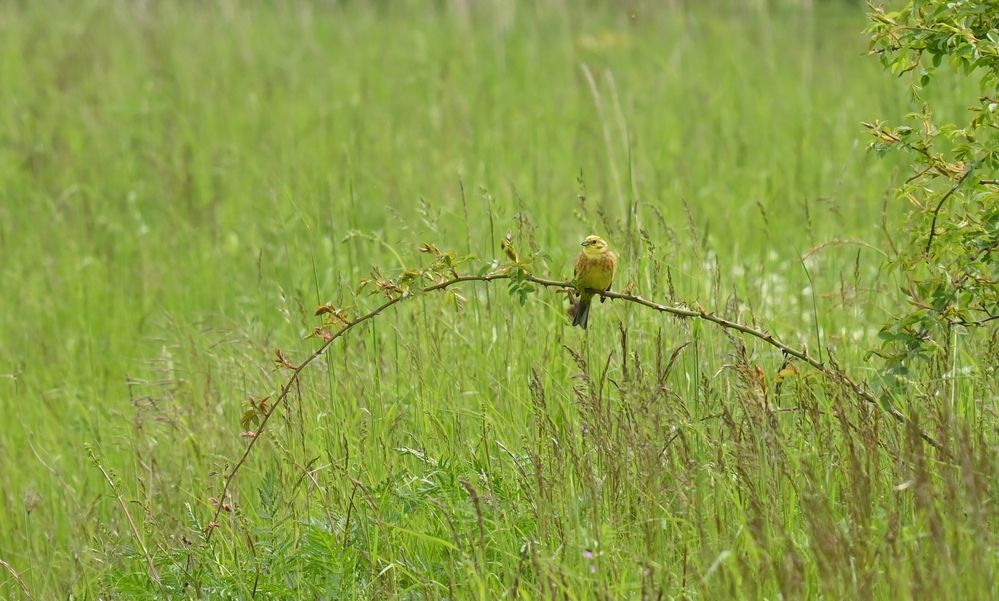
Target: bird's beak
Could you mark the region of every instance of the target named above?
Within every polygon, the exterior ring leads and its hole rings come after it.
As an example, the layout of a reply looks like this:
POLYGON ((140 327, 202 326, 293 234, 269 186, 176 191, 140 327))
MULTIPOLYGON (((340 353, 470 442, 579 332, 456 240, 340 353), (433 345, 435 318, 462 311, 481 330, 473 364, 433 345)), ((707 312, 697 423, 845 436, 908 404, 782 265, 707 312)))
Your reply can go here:
POLYGON ((591 244, 590 243, 589 241, 583 241, 581 244, 581 246, 585 247, 591 244))

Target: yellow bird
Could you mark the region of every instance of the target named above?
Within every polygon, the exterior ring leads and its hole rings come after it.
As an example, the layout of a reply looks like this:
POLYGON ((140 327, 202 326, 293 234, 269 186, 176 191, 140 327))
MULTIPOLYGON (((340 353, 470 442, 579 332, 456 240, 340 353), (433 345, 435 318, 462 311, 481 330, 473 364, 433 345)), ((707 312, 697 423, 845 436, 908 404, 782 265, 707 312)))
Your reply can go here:
POLYGON ((569 312, 572 319, 572 325, 587 329, 588 315, 592 298, 596 292, 602 292, 610 289, 616 267, 617 259, 604 240, 597 235, 590 235, 582 243, 583 249, 576 262, 574 284, 579 296, 578 301, 571 305, 569 312))

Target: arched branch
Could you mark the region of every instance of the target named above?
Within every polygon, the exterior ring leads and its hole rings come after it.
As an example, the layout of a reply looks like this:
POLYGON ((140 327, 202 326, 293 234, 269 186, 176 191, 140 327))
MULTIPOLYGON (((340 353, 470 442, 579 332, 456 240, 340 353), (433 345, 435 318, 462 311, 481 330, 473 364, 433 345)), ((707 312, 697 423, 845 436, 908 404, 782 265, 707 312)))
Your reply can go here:
MULTIPOLYGON (((516 280, 532 283, 546 288, 575 289, 571 282, 537 277, 522 271, 503 270, 482 275, 455 275, 419 289, 417 293, 407 292, 399 293, 367 313, 347 322, 337 331, 325 337, 325 341, 299 364, 284 363, 290 374, 261 420, 243 453, 227 474, 213 517, 206 534, 206 542, 211 538, 232 482, 245 463, 273 415, 284 402, 305 368, 322 356, 333 343, 359 325, 376 317, 396 304, 420 294, 441 291, 460 284, 476 282, 485 283, 501 280, 516 280)), ((805 350, 791 347, 765 331, 729 320, 704 310, 658 303, 633 294, 608 292, 596 292, 605 298, 638 304, 653 310, 683 318, 698 319, 754 337, 779 350, 785 355, 807 364, 861 399, 885 411, 901 424, 913 426, 911 419, 896 408, 884 408, 875 396, 862 385, 828 362, 819 361, 805 350)), ((939 451, 944 452, 942 444, 920 429, 919 434, 924 441, 939 451)))

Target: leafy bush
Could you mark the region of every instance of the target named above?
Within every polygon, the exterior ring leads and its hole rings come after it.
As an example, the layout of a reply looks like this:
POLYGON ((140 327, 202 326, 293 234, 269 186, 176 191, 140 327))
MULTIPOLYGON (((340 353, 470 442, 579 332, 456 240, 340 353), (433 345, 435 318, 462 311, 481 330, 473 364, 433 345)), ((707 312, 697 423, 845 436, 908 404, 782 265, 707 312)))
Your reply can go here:
POLYGON ((912 104, 916 107, 898 126, 879 122, 866 123, 875 139, 871 146, 876 152, 901 151, 911 156, 912 173, 894 192, 912 207, 905 225, 905 242, 896 248, 891 264, 902 276, 909 309, 893 318, 880 332, 884 344, 880 353, 887 361, 888 373, 896 384, 917 358, 931 359, 937 354, 947 357, 956 333, 979 335, 994 330, 999 320, 999 182, 996 178, 999 156, 999 6, 988 0, 961 1, 915 0, 892 12, 873 6, 870 15, 871 49, 893 75, 911 77, 912 104), (970 111, 962 122, 941 122, 923 95, 941 70, 950 68, 960 76, 977 79, 981 96, 976 100, 969 99, 970 111))

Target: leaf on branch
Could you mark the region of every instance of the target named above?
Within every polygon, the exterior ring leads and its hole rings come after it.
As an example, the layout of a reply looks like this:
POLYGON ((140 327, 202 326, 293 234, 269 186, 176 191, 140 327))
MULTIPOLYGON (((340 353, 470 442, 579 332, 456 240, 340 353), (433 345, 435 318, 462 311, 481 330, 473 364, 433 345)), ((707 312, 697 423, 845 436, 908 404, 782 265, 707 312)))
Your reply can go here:
POLYGON ((350 319, 346 309, 335 307, 330 302, 317 308, 315 312, 315 316, 323 316, 323 325, 331 325, 335 323, 340 323, 345 325, 349 323, 350 319))
POLYGON ((431 243, 423 243, 419 248, 419 252, 432 255, 440 258, 443 254, 437 246, 431 243))
POLYGON ((315 327, 308 337, 315 337, 323 339, 326 343, 333 339, 334 336, 332 332, 321 327, 315 327))
POLYGON ((252 426, 256 426, 260 418, 259 414, 256 409, 252 408, 245 411, 241 418, 240 423, 244 430, 248 429, 252 426))
POLYGON ((508 258, 515 263, 519 262, 519 256, 515 250, 512 242, 513 236, 511 232, 507 232, 507 233, 500 243, 501 249, 508 258))
POLYGON ((275 349, 275 357, 274 361, 278 368, 283 368, 295 371, 298 368, 288 360, 280 349, 275 349))
POLYGON ((220 507, 223 511, 230 512, 232 511, 232 507, 230 503, 221 502, 215 497, 210 497, 209 501, 213 506, 220 507))

